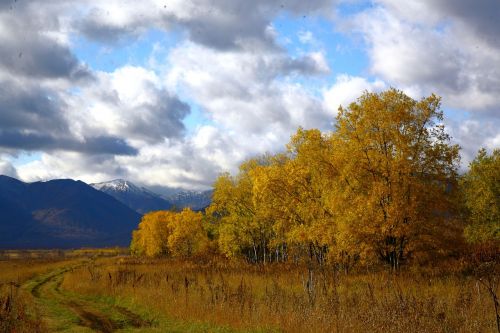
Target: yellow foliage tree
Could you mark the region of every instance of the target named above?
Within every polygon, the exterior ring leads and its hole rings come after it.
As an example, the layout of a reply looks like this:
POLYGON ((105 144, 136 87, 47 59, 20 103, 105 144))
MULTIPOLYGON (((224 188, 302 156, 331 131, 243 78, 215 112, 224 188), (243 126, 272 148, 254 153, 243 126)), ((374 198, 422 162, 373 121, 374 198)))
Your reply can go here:
POLYGON ((455 186, 459 156, 459 147, 449 144, 450 138, 442 124, 443 114, 440 110, 440 98, 434 95, 416 101, 397 90, 391 89, 381 93, 366 93, 346 108, 339 108, 335 132, 332 137, 335 148, 335 164, 339 167, 338 188, 344 193, 335 199, 341 212, 338 238, 349 240, 345 243, 356 247, 363 257, 376 256, 390 264, 394 268, 398 268, 401 262, 413 254, 426 252, 432 249, 440 249, 444 244, 439 244, 445 231, 453 230, 451 215, 453 211, 451 191, 455 186))
POLYGON ((186 208, 180 212, 166 211, 156 211, 144 215, 137 229, 133 233, 131 245, 131 253, 139 255, 143 255, 151 257, 165 256, 182 257, 187 257, 201 253, 206 249, 208 242, 207 234, 203 226, 203 217, 201 213, 195 213, 190 208, 186 208))
POLYGON ((137 229, 133 233, 131 245, 131 252, 134 254, 143 255, 151 257, 155 257, 168 254, 168 240, 169 232, 168 225, 170 221, 175 213, 168 211, 156 211, 144 215, 137 229))
POLYGON ((205 251, 208 245, 208 241, 207 234, 203 227, 203 215, 199 212, 193 212, 190 208, 185 208, 180 212, 173 215, 168 226, 169 231, 168 240, 168 248, 172 256, 177 257, 188 257, 201 254, 205 251))
POLYGON ((333 216, 325 202, 328 196, 332 177, 335 177, 335 170, 329 161, 329 157, 332 152, 326 137, 318 130, 305 130, 299 128, 287 148, 287 153, 274 156, 270 165, 262 166, 253 170, 254 186, 254 199, 258 214, 262 215, 264 219, 273 221, 274 239, 271 244, 277 256, 302 255, 321 264, 325 261, 328 247, 331 243, 333 231, 335 227, 333 216))
POLYGON ((424 258, 429 254, 443 253, 460 242, 461 226, 455 218, 455 191, 460 147, 450 144, 450 138, 442 124, 443 114, 440 108, 440 98, 434 95, 416 101, 397 90, 391 89, 381 93, 366 93, 346 108, 339 108, 335 131, 326 134, 316 129, 305 130, 300 127, 283 153, 249 160, 242 164, 237 175, 223 174, 215 181, 213 201, 207 212, 215 221, 220 251, 230 257, 242 255, 255 262, 278 261, 301 258, 322 264, 327 260, 342 264, 347 268, 359 259, 366 260, 380 259, 388 263, 396 270, 405 259, 412 257, 424 258))
POLYGON ((222 253, 229 257, 233 257, 237 255, 243 255, 249 260, 255 262, 269 260, 269 243, 273 237, 272 225, 273 221, 266 218, 260 213, 255 201, 253 193, 254 187, 254 170, 260 166, 268 164, 270 157, 263 157, 259 159, 251 159, 243 163, 240 167, 239 173, 236 177, 232 177, 228 174, 222 174, 216 181, 214 185, 214 191, 211 205, 207 210, 207 214, 218 217, 218 222, 219 246, 222 253))
POLYGON ((465 205, 468 211, 469 224, 466 229, 465 233, 467 240, 474 243, 500 242, 500 149, 495 149, 490 156, 485 149, 481 149, 474 160, 469 164, 469 171, 465 174, 461 180, 461 186, 465 201, 465 205))

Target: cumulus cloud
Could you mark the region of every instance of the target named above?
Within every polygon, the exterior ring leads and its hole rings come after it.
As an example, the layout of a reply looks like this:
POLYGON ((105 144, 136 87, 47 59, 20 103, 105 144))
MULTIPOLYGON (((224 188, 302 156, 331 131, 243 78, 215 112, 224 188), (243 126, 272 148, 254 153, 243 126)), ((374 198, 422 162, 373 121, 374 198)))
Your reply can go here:
POLYGON ((35 84, 29 84, 25 81, 22 85, 12 80, 1 82, 0 87, 0 141, 0 147, 12 149, 31 150, 70 150, 91 153, 118 154, 135 154, 136 150, 126 143, 126 141, 118 137, 109 135, 102 135, 92 136, 84 135, 80 137, 76 137, 69 127, 70 121, 66 116, 64 112, 67 105, 60 97, 59 93, 35 84))
POLYGON ((366 79, 367 78, 351 76, 344 74, 337 76, 335 83, 329 88, 323 91, 323 102, 324 106, 331 114, 336 115, 340 106, 347 107, 350 103, 355 102, 362 92, 366 91, 371 92, 377 92, 386 88, 385 82, 378 80, 371 82, 366 79))
POLYGON ((368 52, 371 62, 371 71, 391 84, 400 87, 418 85, 424 94, 436 92, 443 96, 446 104, 451 107, 484 112, 490 112, 500 106, 500 97, 497 93, 500 87, 500 45, 497 38, 491 38, 500 31, 500 24, 491 20, 491 13, 500 11, 499 3, 494 0, 472 3, 465 1, 412 1, 402 2, 390 0, 380 0, 379 5, 354 16, 347 26, 360 32, 368 45, 368 52))
POLYGON ((15 167, 9 162, 0 158, 0 175, 4 175, 15 178, 18 178, 19 176, 15 167))
POLYGON ((94 1, 83 17, 78 20, 77 28, 89 38, 107 42, 119 41, 124 36, 136 35, 141 33, 145 26, 152 25, 166 29, 174 27, 180 27, 186 30, 191 41, 209 47, 221 50, 241 49, 249 42, 253 42, 254 46, 263 48, 276 47, 272 32, 268 28, 273 18, 280 12, 286 11, 292 14, 323 13, 328 16, 333 7, 333 0, 313 0, 309 1, 293 0, 267 0, 245 1, 223 0, 216 1, 206 0, 176 0, 167 2, 155 0, 137 2, 130 1, 125 4, 121 1, 94 1))
POLYGON ((124 66, 110 73, 106 72, 96 72, 96 83, 82 88, 77 96, 69 98, 71 104, 70 119, 78 120, 72 125, 72 133, 88 133, 105 134, 123 137, 130 141, 137 140, 150 143, 168 138, 182 137, 184 130, 183 118, 190 112, 190 107, 176 96, 165 89, 155 73, 142 67, 124 66))
POLYGON ((213 126, 200 126, 192 137, 181 140, 168 140, 143 146, 137 156, 126 156, 86 154, 74 152, 66 152, 44 153, 40 160, 30 162, 19 167, 18 172, 20 177, 28 181, 42 180, 65 177, 69 177, 89 182, 107 181, 112 177, 125 178, 149 186, 161 188, 167 186, 176 188, 199 189, 205 189, 210 187, 217 174, 226 170, 235 171, 236 161, 240 161, 245 157, 244 152, 236 141, 235 143, 230 136, 223 133, 213 126))
POLYGON ((498 37, 500 30, 496 13, 500 13, 500 2, 493 0, 474 2, 466 1, 438 0, 412 1, 380 0, 375 2, 373 7, 366 9, 344 21, 344 28, 359 33, 366 42, 371 72, 389 85, 401 88, 416 98, 433 93, 443 96, 443 105, 449 118, 448 125, 455 141, 461 144, 465 163, 482 146, 493 147, 499 134, 500 122, 498 115, 500 107, 500 45, 498 37), (457 118, 468 120, 461 123, 452 120, 457 118), (482 133, 475 133, 475 128, 483 128, 482 133))
POLYGON ((480 148, 485 148, 490 151, 500 147, 500 133, 499 131, 500 121, 483 121, 472 118, 460 122, 449 119, 446 124, 448 127, 450 133, 456 142, 461 146, 462 168, 464 169, 474 158, 480 148))
POLYGON ((299 125, 310 127, 328 127, 332 120, 323 107, 320 99, 308 93, 299 85, 282 78, 292 75, 308 75, 324 73, 323 64, 319 55, 306 55, 302 58, 292 59, 274 50, 258 54, 248 51, 230 51, 222 52, 186 41, 170 53, 168 60, 169 68, 164 79, 167 83, 162 87, 162 79, 153 72, 143 68, 126 66, 111 73, 96 73, 96 85, 84 89, 70 102, 74 104, 72 119, 79 119, 71 130, 75 133, 97 133, 122 134, 137 148, 137 155, 127 156, 110 155, 96 160, 94 155, 61 152, 44 155, 41 160, 32 162, 19 168, 19 174, 25 179, 33 180, 59 177, 63 175, 88 181, 102 181, 115 177, 127 178, 149 186, 168 185, 172 187, 193 188, 209 188, 218 173, 226 170, 235 171, 238 164, 247 157, 281 149, 299 125), (189 110, 188 106, 179 101, 172 103, 162 93, 166 91, 181 90, 206 111, 214 125, 200 125, 190 136, 183 136, 168 130, 170 123, 180 122, 189 110), (167 111, 162 120, 161 113, 149 111, 143 104, 162 99, 165 107, 179 107, 179 112, 167 111))
MULTIPOLYGON (((319 100, 307 93, 299 85, 280 80, 281 77, 297 72, 303 75, 308 75, 325 72, 324 63, 320 58, 310 55, 297 59, 291 59, 280 53, 266 52, 255 53, 250 51, 218 52, 212 49, 188 42, 181 45, 170 53, 169 60, 172 68, 167 77, 170 86, 183 89, 209 112, 213 120, 228 130, 249 135, 259 135, 271 132, 279 136, 285 131, 289 136, 290 130, 300 125, 307 126, 322 126, 325 119, 325 113, 319 100)), ((277 141, 282 142, 282 136, 277 141)))
POLYGON ((19 5, 13 1, 8 9, 5 5, 3 12, 0 6, 0 45, 0 68, 4 74, 8 73, 19 78, 23 77, 33 79, 41 80, 62 78, 76 80, 87 79, 91 78, 91 73, 76 57, 71 51, 68 44, 56 35, 61 36, 62 24, 56 16, 43 16, 44 10, 38 11, 28 4, 19 5))
POLYGON ((284 13, 288 18, 319 15, 330 19, 336 0, 219 0, 125 1, 121 0, 73 2, 51 0, 50 2, 0 1, 0 81, 0 148, 10 153, 26 150, 41 151, 41 158, 15 168, 8 162, 0 162, 0 169, 27 180, 69 177, 94 182, 120 177, 154 187, 161 186, 207 189, 220 171, 234 171, 242 160, 253 155, 280 150, 298 126, 330 129, 339 105, 347 105, 365 91, 379 91, 390 86, 399 87, 416 99, 433 91, 442 96, 450 120, 446 122, 451 134, 464 148, 464 160, 469 161, 479 146, 498 147, 500 140, 498 110, 500 106, 500 45, 497 40, 499 25, 491 14, 499 11, 497 2, 486 0, 472 6, 466 0, 412 1, 378 0, 348 18, 338 16, 334 19, 345 34, 358 33, 367 45, 370 79, 361 73, 346 75, 334 71, 335 81, 328 86, 308 87, 308 79, 331 74, 326 55, 315 32, 306 27, 296 33, 300 43, 292 56, 278 41, 280 37, 273 26, 273 19, 284 13), (149 63, 127 65, 107 71, 97 71, 87 66, 73 51, 74 43, 82 38, 107 48, 120 47, 135 41, 152 29, 179 33, 180 42, 152 56, 149 63), (194 106, 208 122, 186 130, 184 122, 194 106))
POLYGON ((500 12, 500 2, 493 0, 484 0, 473 2, 466 0, 437 0, 411 1, 403 2, 395 0, 381 0, 380 2, 396 12, 400 16, 408 20, 424 22, 430 25, 435 25, 445 21, 459 29, 467 30, 478 38, 494 44, 499 45, 500 40, 497 38, 500 32, 500 28, 497 17, 500 12))
POLYGON ((332 0, 297 1, 210 1, 206 0, 137 2, 131 1, 89 1, 70 4, 55 0, 41 7, 39 2, 4 3, 0 8, 0 41, 7 46, 0 51, 0 77, 3 81, 0 90, 0 146, 12 152, 27 150, 42 151, 41 158, 18 167, 18 174, 25 180, 71 177, 88 181, 102 181, 114 177, 130 178, 145 184, 190 187, 208 186, 220 170, 233 170, 239 162, 250 155, 280 149, 298 125, 318 127, 330 122, 320 100, 294 81, 294 77, 322 75, 330 72, 324 53, 318 51, 292 57, 277 43, 272 21, 281 11, 296 16, 313 13, 328 16, 332 8, 332 0), (180 29, 186 38, 163 62, 169 63, 165 75, 161 76, 151 68, 127 65, 110 72, 95 71, 87 67, 72 51, 73 37, 80 36, 110 46, 133 40, 150 29, 172 30, 180 29), (190 111, 190 106, 175 94, 180 91, 205 112, 213 125, 202 125, 187 137, 183 121, 190 111))
POLYGON ((34 2, 13 2, 0 8, 0 64, 0 146, 11 151, 21 150, 52 151, 70 151, 88 154, 135 155, 138 151, 130 141, 139 140, 150 142, 168 137, 180 137, 184 130, 182 120, 189 112, 189 106, 163 88, 153 73, 139 67, 125 67, 112 73, 94 72, 78 59, 71 49, 70 34, 75 32, 73 15, 88 8, 83 4, 70 7, 63 1, 54 1, 41 8, 34 2))

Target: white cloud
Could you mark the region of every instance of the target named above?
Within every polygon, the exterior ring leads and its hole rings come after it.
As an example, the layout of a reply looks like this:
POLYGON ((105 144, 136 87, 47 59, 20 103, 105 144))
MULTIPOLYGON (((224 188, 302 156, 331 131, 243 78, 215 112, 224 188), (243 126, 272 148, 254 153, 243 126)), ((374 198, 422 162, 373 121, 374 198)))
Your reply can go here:
POLYGON ((19 176, 16 169, 9 161, 2 159, 1 155, 0 157, 0 175, 5 175, 11 177, 18 178, 19 176))
POLYGON ((216 1, 206 0, 177 0, 169 1, 151 0, 139 2, 128 2, 124 5, 123 1, 112 0, 104 2, 93 0, 79 18, 77 28, 87 36, 94 39, 110 42, 119 40, 126 35, 139 35, 148 25, 166 29, 181 27, 187 32, 191 41, 209 47, 221 50, 237 49, 252 41, 257 46, 267 48, 275 46, 274 36, 270 32, 268 28, 273 18, 280 12, 286 11, 294 15, 300 15, 312 13, 317 14, 323 13, 328 17, 333 7, 333 0, 311 0, 306 2, 299 0, 284 1, 272 0, 256 0, 252 1, 240 0, 220 0, 216 1))
POLYGON ((500 134, 500 93, 500 44, 497 37, 500 32, 500 25, 496 19, 492 19, 492 13, 500 11, 500 3, 495 0, 477 2, 444 0, 436 1, 432 0, 416 1, 377 0, 373 6, 343 21, 343 28, 358 32, 366 42, 371 72, 389 85, 397 87, 408 93, 415 99, 434 93, 441 96, 448 121, 448 127, 454 138, 463 148, 462 153, 465 165, 481 146, 493 148, 499 144, 497 139, 500 134), (454 119, 468 119, 460 123, 454 119))
POLYGON ((312 51, 293 58, 277 41, 289 38, 279 35, 273 26, 273 18, 286 11, 292 17, 307 14, 329 17, 334 1, 223 0, 123 1, 119 0, 72 3, 56 0, 43 5, 39 2, 16 2, 15 16, 0 9, 0 39, 6 46, 0 53, 0 104, 13 106, 14 98, 22 102, 0 114, 0 143, 10 142, 9 150, 38 149, 43 151, 42 158, 14 169, 9 163, 0 162, 0 169, 28 180, 70 177, 91 182, 123 177, 151 186, 162 185, 192 188, 207 187, 220 170, 233 170, 245 157, 281 149, 298 126, 329 129, 339 107, 355 100, 364 91, 379 91, 395 85, 416 99, 434 92, 442 96, 445 107, 454 109, 463 121, 458 123, 452 116, 448 123, 451 134, 464 148, 464 160, 469 161, 481 145, 493 149, 500 144, 498 111, 500 106, 500 44, 497 38, 500 25, 486 15, 496 11, 496 1, 485 1, 471 8, 467 0, 411 1, 380 0, 348 19, 338 18, 347 30, 359 33, 367 45, 371 80, 358 74, 338 75, 330 87, 307 87, 307 77, 330 74, 326 53, 319 47, 324 44, 313 29, 295 32, 303 47, 312 51), (97 41, 107 48, 138 38, 151 28, 166 31, 181 31, 181 42, 172 48, 156 46, 147 67, 127 65, 110 72, 91 71, 73 52, 74 43, 82 36, 97 41), (184 131, 183 120, 190 108, 184 101, 196 106, 210 121, 210 125, 199 125, 191 134, 184 131), (57 127, 48 138, 37 136, 38 146, 32 138, 21 143, 11 132, 39 132, 41 123, 57 127), (32 52, 19 56, 19 49, 31 48, 32 52), (31 106, 44 104, 43 111, 31 106))
POLYGON ((323 91, 323 102, 324 106, 332 115, 336 115, 340 106, 347 107, 350 103, 355 102, 358 97, 365 91, 372 92, 377 92, 386 88, 385 82, 378 80, 371 82, 366 79, 367 78, 346 75, 345 73, 336 77, 335 83, 329 88, 323 91))
POLYGON ((454 141, 460 145, 462 149, 461 153, 462 159, 462 168, 464 169, 474 158, 480 148, 485 148, 489 150, 496 148, 500 148, 500 142, 499 123, 497 122, 482 121, 477 119, 468 119, 460 122, 449 119, 446 124, 447 127, 454 141))
POLYGON ((165 186, 192 189, 205 189, 210 187, 217 174, 225 170, 234 171, 238 162, 245 158, 238 144, 215 128, 210 126, 200 126, 192 137, 182 141, 178 140, 167 140, 153 144, 142 145, 137 156, 90 155, 70 152, 59 152, 48 154, 43 154, 40 160, 33 161, 18 167, 19 176, 26 181, 33 181, 57 178, 73 178, 88 182, 97 182, 119 177, 128 179, 149 186, 165 186))
MULTIPOLYGON (((324 71, 325 62, 318 54, 292 60, 275 51, 255 53, 251 51, 217 52, 208 48, 190 43, 185 43, 170 53, 169 61, 172 69, 167 78, 170 87, 183 90, 207 111, 215 122, 230 132, 239 133, 244 136, 264 134, 270 130, 286 133, 300 125, 311 126, 321 126, 326 114, 317 99, 307 93, 298 85, 279 79, 295 72, 299 74, 308 75, 324 71)), ((272 144, 268 149, 276 145, 272 144)))
POLYGON ((317 42, 311 31, 299 31, 298 36, 299 41, 304 44, 309 44, 317 42))
POLYGON ((23 179, 30 180, 63 177, 70 177, 87 181, 99 181, 119 177, 130 179, 149 186, 166 185, 173 187, 194 188, 207 188, 219 173, 228 170, 234 172, 240 162, 248 157, 282 149, 298 126, 327 128, 333 120, 322 107, 321 100, 307 92, 302 86, 286 78, 297 75, 311 75, 325 70, 322 55, 310 54, 298 59, 291 59, 280 51, 273 50, 257 53, 242 50, 221 52, 186 41, 174 49, 169 55, 166 75, 163 79, 148 69, 127 66, 110 73, 96 73, 96 84, 82 89, 78 95, 72 99, 73 113, 68 117, 74 120, 74 132, 120 134, 139 151, 137 155, 123 156, 101 156, 62 152, 43 155, 42 159, 23 166, 18 170, 23 179), (181 91, 208 114, 214 125, 201 125, 189 137, 163 135, 155 140, 149 140, 151 135, 154 139, 155 122, 161 123, 163 114, 149 110, 149 104, 161 104, 162 91, 181 91), (144 122, 144 131, 135 131, 137 124, 144 122))
MULTIPOLYGON (((497 92, 500 87, 500 43, 496 43, 482 35, 472 26, 464 23, 463 17, 456 14, 450 1, 415 1, 399 2, 391 0, 382 0, 380 5, 354 16, 348 26, 361 33, 367 43, 372 72, 390 84, 401 88, 418 85, 423 94, 435 92, 444 97, 445 105, 470 111, 488 111, 500 105, 500 96, 497 92)), ((485 20, 488 12, 481 12, 485 20)), ((485 7, 485 2, 476 7, 485 7)), ((475 21, 481 21, 478 16, 475 21)))
MULTIPOLYGON (((329 69, 324 53, 315 51, 293 58, 275 42, 278 37, 271 23, 278 13, 285 11, 293 15, 328 13, 332 5, 331 0, 314 0, 306 3, 296 0, 286 2, 262 0, 252 2, 228 0, 214 2, 209 0, 125 2, 116 0, 83 2, 69 5, 62 1, 56 0, 39 10, 40 4, 36 2, 16 4, 16 16, 0 15, 0 23, 14 28, 26 21, 30 23, 26 28, 31 32, 49 63, 39 63, 40 57, 27 59, 33 68, 19 67, 13 77, 36 75, 44 87, 43 92, 58 98, 53 112, 63 128, 71 133, 69 145, 67 136, 47 139, 45 146, 15 146, 20 149, 41 149, 41 159, 19 166, 19 176, 28 181, 54 178, 69 177, 90 182, 119 177, 128 178, 145 184, 190 187, 208 186, 220 170, 233 170, 245 157, 282 148, 298 125, 315 127, 328 126, 329 121, 320 100, 294 81, 298 77, 327 74, 329 69), (184 39, 168 56, 167 65, 159 59, 165 52, 156 47, 148 68, 126 65, 111 72, 93 71, 83 66, 71 50, 77 38, 83 36, 109 47, 137 38, 151 27, 164 30, 179 29, 185 32, 184 39), (213 125, 197 127, 192 135, 186 136, 182 122, 190 107, 176 96, 177 92, 185 96, 211 119, 213 125), (64 51, 65 58, 54 66, 44 44, 55 46, 64 51), (76 82, 80 70, 86 70, 92 82, 76 82), (89 138, 95 138, 89 148, 79 148, 89 138), (107 145, 105 149, 96 149, 101 143, 107 145)), ((18 65, 17 54, 4 58, 18 65)), ((0 77, 7 72, 0 70, 0 77)))
POLYGON ((165 138, 181 137, 184 130, 183 119, 189 112, 190 107, 164 88, 156 74, 152 71, 141 67, 125 66, 110 73, 104 72, 96 72, 96 82, 92 85, 83 87, 77 96, 67 97, 72 106, 67 117, 71 120, 72 132, 81 134, 90 132, 99 134, 103 133, 123 137, 132 142, 136 140, 150 142, 161 141, 165 138))

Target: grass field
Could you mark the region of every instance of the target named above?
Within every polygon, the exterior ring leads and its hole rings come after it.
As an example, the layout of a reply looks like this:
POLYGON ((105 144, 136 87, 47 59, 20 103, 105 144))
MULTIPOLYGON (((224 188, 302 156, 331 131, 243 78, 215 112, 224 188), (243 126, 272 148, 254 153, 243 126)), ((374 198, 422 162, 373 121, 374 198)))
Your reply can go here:
POLYGON ((0 301, 0 332, 234 332, 496 332, 495 311, 490 293, 477 278, 462 269, 403 271, 398 275, 373 269, 346 274, 327 268, 312 268, 290 265, 251 265, 220 260, 209 262, 179 261, 164 259, 142 259, 124 256, 100 257, 82 257, 42 259, 13 259, 0 261, 1 296, 0 301))

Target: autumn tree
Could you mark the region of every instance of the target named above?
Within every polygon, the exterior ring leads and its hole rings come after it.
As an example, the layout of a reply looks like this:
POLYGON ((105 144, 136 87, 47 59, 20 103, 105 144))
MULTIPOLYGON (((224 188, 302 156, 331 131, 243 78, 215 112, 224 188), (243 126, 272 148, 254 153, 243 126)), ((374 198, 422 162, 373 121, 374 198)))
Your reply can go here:
POLYGON ((267 163, 267 156, 257 159, 251 159, 243 163, 240 167, 239 173, 234 177, 226 173, 221 175, 216 181, 214 185, 214 191, 211 205, 207 210, 208 214, 217 217, 219 244, 222 253, 229 257, 233 257, 239 255, 243 255, 253 262, 261 261, 265 262, 269 255, 269 242, 272 237, 272 221, 267 219, 263 219, 261 215, 257 214, 257 208, 253 199, 253 194, 254 180, 252 174, 252 170, 259 166, 267 163))
POLYGON ((207 249, 208 243, 207 233, 203 226, 204 220, 203 216, 201 212, 193 212, 190 208, 185 208, 180 212, 173 214, 168 224, 168 232, 167 245, 170 252, 173 257, 189 257, 202 254, 207 249))
POLYGON ((349 267, 358 259, 369 260, 380 258, 396 270, 408 257, 424 258, 426 254, 444 253, 460 241, 461 225, 455 218, 455 195, 459 150, 458 146, 450 144, 450 138, 442 124, 443 114, 440 108, 440 99, 435 94, 417 101, 394 89, 379 94, 366 93, 346 108, 340 108, 334 131, 325 133, 315 129, 306 130, 299 128, 284 152, 246 161, 241 165, 238 175, 223 174, 216 180, 212 204, 206 212, 214 219, 221 252, 230 257, 242 255, 255 262, 278 261, 301 258, 322 264, 327 260, 349 267))
POLYGON ((168 225, 170 221, 175 213, 168 211, 155 211, 144 215, 142 218, 137 230, 133 231, 131 246, 131 253, 139 255, 143 255, 151 257, 155 257, 169 254, 168 253, 168 240, 169 232, 168 225))
POLYGON ((264 215, 266 219, 274 221, 273 227, 274 235, 272 246, 277 258, 281 255, 286 258, 289 254, 295 256, 304 256, 321 264, 325 262, 334 229, 333 214, 326 203, 331 186, 331 180, 336 173, 330 162, 331 148, 326 135, 315 129, 307 130, 300 128, 288 144, 286 153, 276 155, 271 159, 272 163, 253 170, 254 186, 253 195, 258 214, 264 215))
POLYGON ((460 183, 463 195, 469 223, 465 230, 466 239, 473 243, 479 243, 496 242, 500 241, 500 149, 493 150, 492 154, 488 154, 485 149, 481 149, 478 153, 474 160, 470 163, 468 172, 462 178, 460 183))
POLYGON ((439 248, 443 244, 438 244, 451 225, 452 199, 450 194, 455 184, 459 159, 458 146, 450 144, 450 138, 442 124, 443 114, 440 108, 440 98, 434 95, 416 101, 398 90, 391 89, 381 93, 365 93, 355 102, 344 108, 339 108, 335 132, 332 137, 332 143, 335 147, 333 164, 339 167, 337 194, 332 200, 342 213, 338 216, 339 230, 338 238, 356 249, 363 257, 376 256, 397 269, 402 262, 413 254, 439 248))
POLYGON ((203 226, 204 220, 202 214, 194 212, 190 208, 185 208, 181 212, 165 211, 159 211, 151 212, 143 216, 137 230, 134 230, 131 245, 131 251, 133 254, 142 255, 153 257, 163 256, 182 257, 188 257, 200 254, 207 248, 208 242, 207 233, 203 226))

